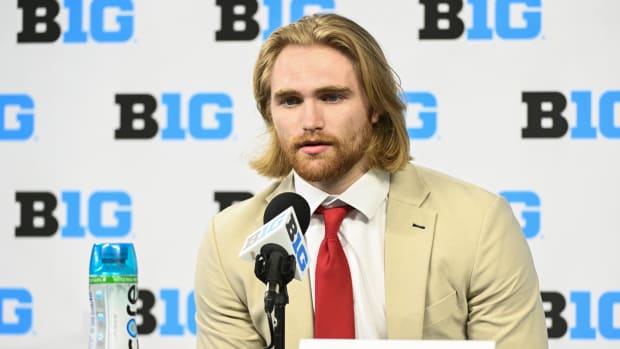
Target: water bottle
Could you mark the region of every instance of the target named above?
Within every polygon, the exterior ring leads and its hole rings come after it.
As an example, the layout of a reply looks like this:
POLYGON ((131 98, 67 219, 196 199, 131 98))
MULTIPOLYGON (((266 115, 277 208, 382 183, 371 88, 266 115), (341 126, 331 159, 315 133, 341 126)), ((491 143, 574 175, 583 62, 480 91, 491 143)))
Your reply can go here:
POLYGON ((95 243, 92 248, 89 272, 89 294, 91 310, 91 325, 89 345, 89 349, 138 349, 136 314, 138 297, 137 280, 137 263, 133 243, 95 243))

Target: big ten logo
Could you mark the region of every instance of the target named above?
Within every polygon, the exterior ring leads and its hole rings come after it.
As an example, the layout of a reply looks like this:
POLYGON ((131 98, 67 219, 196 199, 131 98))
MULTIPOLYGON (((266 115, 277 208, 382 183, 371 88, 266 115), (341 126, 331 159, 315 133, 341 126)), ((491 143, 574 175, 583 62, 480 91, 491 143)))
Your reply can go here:
POLYGON ((35 104, 33 98, 26 94, 0 94, 0 141, 23 141, 31 138, 34 133, 34 110, 35 104))
POLYGON ((407 129, 410 139, 428 139, 434 136, 437 130, 437 100, 433 93, 429 92, 405 92, 402 99, 403 99, 407 107, 406 117, 407 129))
POLYGON ((33 298, 30 292, 24 288, 0 288, 0 335, 20 335, 28 333, 32 329, 33 317, 32 304, 33 298))
POLYGON ((127 42, 134 34, 134 6, 132 0, 65 0, 63 5, 67 16, 59 16, 60 10, 59 2, 54 0, 18 0, 18 6, 22 11, 22 30, 17 35, 17 43, 48 43, 55 42, 62 36, 63 43, 86 43, 90 37, 93 41, 102 43, 127 42), (66 18, 66 23, 58 24, 57 17, 66 18))
POLYGON ((285 226, 289 237, 289 239, 292 244, 296 259, 297 265, 301 273, 305 272, 307 266, 308 258, 307 251, 304 243, 303 242, 303 234, 301 230, 300 230, 296 221, 295 213, 293 212, 289 215, 289 219, 285 226))
MULTIPOLYGON (((252 40, 259 36, 261 24, 254 18, 259 9, 259 2, 255 0, 216 0, 217 6, 221 7, 221 24, 220 28, 215 35, 216 41, 247 41, 252 40)), ((297 21, 306 14, 312 12, 324 12, 335 9, 335 0, 263 0, 262 7, 267 13, 267 23, 262 33, 262 40, 266 39, 274 30, 285 24, 297 21), (283 14, 287 6, 289 11, 288 22, 283 14)))
POLYGON ((560 338, 565 336, 568 331, 570 339, 587 340, 593 340, 597 339, 597 332, 603 339, 614 340, 620 340, 620 327, 614 317, 614 307, 620 306, 620 291, 610 291, 600 294, 597 301, 596 297, 589 291, 571 291, 569 297, 570 302, 574 309, 574 318, 568 320, 564 312, 567 306, 567 302, 565 296, 558 292, 542 292, 541 294, 545 309, 545 315, 547 319, 548 335, 549 338, 560 338), (593 313, 598 313, 598 317, 597 321, 593 321, 593 313))
MULTIPOLYGON (((166 108, 165 116, 160 116, 160 120, 165 118, 165 125, 161 130, 161 140, 185 140, 188 135, 192 138, 198 140, 219 140, 228 138, 232 134, 233 124, 233 99, 229 94, 217 92, 213 93, 196 93, 187 98, 187 117, 182 114, 183 99, 181 93, 162 93, 161 102, 166 108)), ((155 114, 158 104, 156 97, 150 94, 115 94, 115 102, 120 106, 120 125, 115 131, 115 139, 153 139, 160 131, 160 123, 155 118, 155 114)))
POLYGON ((534 191, 503 191, 499 194, 504 197, 511 205, 515 214, 521 223, 523 233, 528 240, 535 237, 540 233, 541 227, 541 210, 540 212, 541 202, 540 197, 534 191))
POLYGON ((19 225, 15 229, 15 237, 49 237, 57 233, 60 225, 59 220, 64 223, 60 229, 60 236, 64 238, 82 238, 86 236, 87 230, 93 237, 108 238, 117 238, 126 236, 131 232, 132 218, 131 208, 132 202, 130 195, 124 191, 96 191, 83 198, 84 194, 79 191, 62 191, 60 197, 65 210, 59 214, 54 213, 59 203, 57 197, 53 192, 40 192, 16 192, 15 199, 20 206, 20 216, 19 225))
POLYGON ((171 288, 169 289, 161 289, 157 295, 149 289, 140 289, 137 313, 138 315, 138 333, 142 335, 154 333, 159 327, 159 334, 163 336, 181 336, 187 333, 194 335, 196 334, 196 322, 195 318, 196 310, 193 291, 184 294, 178 289, 171 288), (158 307, 157 297, 161 302, 164 308, 158 307))
POLYGON ((467 28, 466 35, 467 40, 491 40, 496 36, 501 39, 512 40, 518 39, 523 40, 536 38, 540 34, 542 25, 541 6, 542 0, 467 0, 471 15, 467 26, 461 15, 464 4, 464 0, 419 0, 424 7, 424 27, 419 32, 419 39, 456 39, 462 37, 467 28), (490 13, 495 15, 489 18, 490 13))
MULTIPOLYGON (((597 99, 593 95, 592 91, 583 90, 570 92, 570 98, 575 107, 574 112, 574 123, 571 117, 570 138, 575 139, 595 139, 600 135, 605 138, 612 139, 620 139, 620 124, 615 124, 616 108, 620 108, 620 90, 605 91, 598 99, 598 118, 594 117, 593 106, 597 99)), ((550 91, 548 92, 522 92, 522 100, 527 106, 527 124, 522 130, 522 138, 559 138, 565 136, 569 130, 569 117, 564 113, 568 104, 566 96, 560 92, 550 91)))

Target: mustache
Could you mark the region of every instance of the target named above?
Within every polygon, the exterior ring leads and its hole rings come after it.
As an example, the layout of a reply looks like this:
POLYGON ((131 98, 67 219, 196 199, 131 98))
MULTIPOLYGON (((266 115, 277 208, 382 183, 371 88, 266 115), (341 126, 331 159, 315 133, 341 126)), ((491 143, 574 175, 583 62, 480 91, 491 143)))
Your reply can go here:
POLYGON ((301 136, 297 137, 293 139, 292 144, 297 148, 310 145, 339 145, 339 140, 334 136, 326 134, 320 133, 315 133, 313 134, 305 134, 301 136))

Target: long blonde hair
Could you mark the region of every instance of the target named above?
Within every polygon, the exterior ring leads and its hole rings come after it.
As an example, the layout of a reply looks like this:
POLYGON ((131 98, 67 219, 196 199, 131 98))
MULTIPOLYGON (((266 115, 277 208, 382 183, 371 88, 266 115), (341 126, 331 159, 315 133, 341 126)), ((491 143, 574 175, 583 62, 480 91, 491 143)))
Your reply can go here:
POLYGON ((277 57, 287 44, 311 45, 316 44, 326 45, 339 51, 349 58, 367 95, 367 99, 371 110, 369 116, 375 111, 379 116, 379 121, 374 124, 371 140, 367 152, 368 166, 381 168, 390 172, 394 172, 402 168, 410 160, 409 149, 409 139, 404 116, 405 105, 400 98, 400 86, 378 43, 366 30, 351 20, 336 14, 317 14, 304 17, 296 22, 278 29, 272 33, 262 46, 254 68, 253 87, 257 107, 265 122, 270 136, 270 144, 261 156, 249 163, 259 174, 269 177, 282 177, 288 174, 292 168, 278 142, 270 113, 271 83, 272 70, 277 57))

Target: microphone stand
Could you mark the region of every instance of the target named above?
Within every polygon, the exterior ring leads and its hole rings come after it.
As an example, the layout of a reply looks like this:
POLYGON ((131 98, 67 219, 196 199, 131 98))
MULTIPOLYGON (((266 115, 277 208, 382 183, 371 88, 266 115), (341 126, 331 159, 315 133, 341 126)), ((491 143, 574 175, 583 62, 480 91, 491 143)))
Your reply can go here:
POLYGON ((272 243, 263 246, 255 261, 255 275, 268 286, 265 292, 265 311, 268 317, 270 330, 274 324, 272 335, 272 345, 277 349, 284 349, 285 339, 285 307, 289 302, 287 284, 294 278, 296 265, 295 259, 295 255, 289 255, 283 247, 272 243), (274 312, 275 321, 271 322, 271 313, 274 312))
POLYGON ((284 285, 280 292, 276 294, 275 301, 275 309, 274 314, 275 318, 274 337, 273 341, 276 349, 285 349, 285 307, 289 301, 286 284, 284 285))

